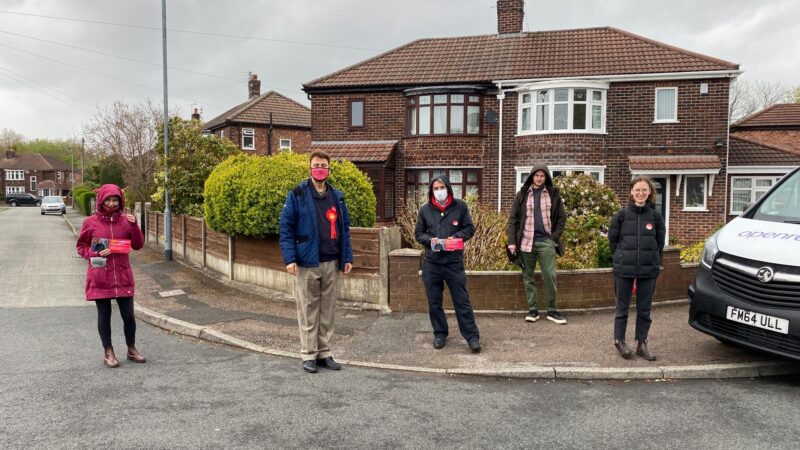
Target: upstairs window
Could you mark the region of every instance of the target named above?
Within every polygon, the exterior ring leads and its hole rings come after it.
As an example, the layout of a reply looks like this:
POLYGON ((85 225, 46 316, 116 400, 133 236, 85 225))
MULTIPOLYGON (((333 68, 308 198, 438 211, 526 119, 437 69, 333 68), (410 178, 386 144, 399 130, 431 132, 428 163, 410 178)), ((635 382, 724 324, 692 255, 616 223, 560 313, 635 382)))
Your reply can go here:
POLYGON ((6 181, 20 181, 24 180, 24 170, 6 170, 5 173, 5 177, 6 181))
POLYGON ((655 95, 655 117, 654 122, 659 123, 664 123, 677 122, 677 88, 656 88, 655 95))
POLYGON ((255 150, 255 136, 254 129, 250 128, 242 128, 242 141, 241 148, 244 150, 255 150))
POLYGON ((350 100, 350 128, 364 128, 364 99, 356 99, 354 100, 350 100))
POLYGON ((479 95, 457 94, 414 95, 407 99, 407 135, 448 135, 479 134, 481 130, 480 120, 481 116, 481 99, 479 95))
POLYGON ((605 133, 605 124, 606 95, 608 87, 606 84, 582 82, 571 86, 555 85, 551 82, 528 85, 529 89, 519 91, 518 134, 571 133, 605 133))

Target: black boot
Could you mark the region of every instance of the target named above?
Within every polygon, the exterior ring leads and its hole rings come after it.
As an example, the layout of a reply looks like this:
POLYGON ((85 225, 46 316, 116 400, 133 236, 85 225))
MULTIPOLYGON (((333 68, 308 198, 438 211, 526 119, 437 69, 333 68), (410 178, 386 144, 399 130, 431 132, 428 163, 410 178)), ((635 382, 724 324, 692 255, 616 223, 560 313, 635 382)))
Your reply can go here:
POLYGON ((633 351, 628 347, 624 340, 615 340, 614 345, 620 354, 623 358, 628 359, 633 355, 633 351))
POLYGON ((651 353, 648 348, 646 341, 639 341, 637 347, 636 354, 649 361, 654 361, 657 359, 656 356, 651 353))

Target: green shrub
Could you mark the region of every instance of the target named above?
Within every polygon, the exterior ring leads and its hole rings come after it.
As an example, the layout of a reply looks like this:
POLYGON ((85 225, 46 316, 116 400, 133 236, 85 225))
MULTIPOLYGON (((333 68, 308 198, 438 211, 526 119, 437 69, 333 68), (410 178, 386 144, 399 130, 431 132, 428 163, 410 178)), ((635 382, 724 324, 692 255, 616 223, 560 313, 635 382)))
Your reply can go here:
POLYGON ((601 258, 607 265, 608 255, 604 247, 598 241, 607 240, 608 227, 611 218, 621 207, 613 190, 588 175, 579 174, 555 177, 554 183, 559 188, 565 207, 567 218, 565 230, 562 236, 562 243, 564 247, 564 256, 558 259, 558 267, 562 269, 578 269, 599 267, 601 258))
POLYGON ((83 192, 77 200, 83 214, 87 216, 91 215, 95 212, 91 207, 91 200, 96 198, 96 193, 93 191, 87 191, 83 192))
MULTIPOLYGON (((288 192, 299 183, 308 177, 309 171, 308 155, 282 153, 273 157, 238 155, 227 159, 217 166, 211 173, 205 183, 204 196, 204 217, 209 227, 216 231, 236 236, 261 237, 278 234, 281 211, 288 192)), ((369 227, 374 225, 376 201, 370 180, 350 162, 332 162, 330 181, 333 186, 343 191, 351 217, 351 226, 369 227)))
POLYGON ((601 238, 596 241, 597 255, 597 268, 607 268, 613 266, 613 255, 611 251, 609 242, 607 238, 601 238))

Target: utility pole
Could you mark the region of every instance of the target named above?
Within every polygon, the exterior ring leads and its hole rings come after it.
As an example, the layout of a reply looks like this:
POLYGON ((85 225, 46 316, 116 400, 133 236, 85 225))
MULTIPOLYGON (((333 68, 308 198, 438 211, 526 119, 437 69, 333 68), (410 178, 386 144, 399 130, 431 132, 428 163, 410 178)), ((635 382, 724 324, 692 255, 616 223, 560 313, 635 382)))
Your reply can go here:
POLYGON ((82 181, 85 181, 85 138, 81 137, 81 165, 82 181))
POLYGON ((74 144, 70 145, 71 153, 71 161, 70 184, 70 191, 71 205, 74 209, 74 158, 75 147, 74 144))
POLYGON ((165 193, 164 198, 165 205, 164 212, 164 241, 165 261, 172 261, 172 226, 169 191, 169 171, 168 167, 169 151, 169 141, 168 137, 169 129, 168 124, 169 120, 168 109, 167 46, 166 17, 166 0, 162 0, 162 42, 163 64, 163 82, 164 102, 163 129, 163 138, 165 165, 164 186, 165 193))

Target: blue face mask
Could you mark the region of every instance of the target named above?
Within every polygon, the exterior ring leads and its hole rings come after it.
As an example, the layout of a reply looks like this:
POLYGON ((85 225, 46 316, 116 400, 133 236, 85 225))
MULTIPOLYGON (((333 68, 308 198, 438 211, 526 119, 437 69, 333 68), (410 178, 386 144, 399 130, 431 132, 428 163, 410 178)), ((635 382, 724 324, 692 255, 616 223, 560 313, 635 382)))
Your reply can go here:
POLYGON ((436 190, 433 192, 435 200, 439 203, 442 204, 446 201, 448 196, 448 192, 447 189, 439 189, 441 190, 436 190))

